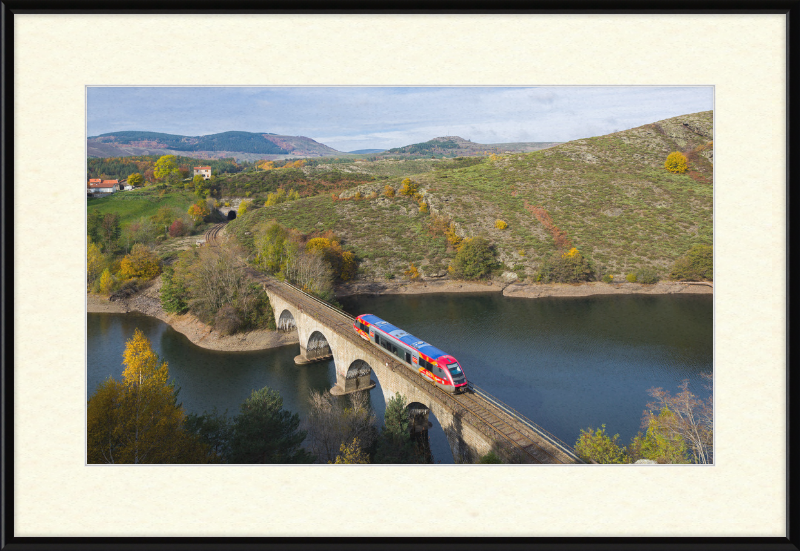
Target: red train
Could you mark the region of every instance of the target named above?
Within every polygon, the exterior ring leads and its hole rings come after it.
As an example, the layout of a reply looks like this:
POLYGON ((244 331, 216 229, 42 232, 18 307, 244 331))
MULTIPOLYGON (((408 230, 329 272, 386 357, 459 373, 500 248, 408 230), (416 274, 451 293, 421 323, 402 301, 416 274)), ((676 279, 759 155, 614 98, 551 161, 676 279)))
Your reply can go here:
POLYGON ((395 356, 401 362, 447 392, 454 393, 465 392, 468 388, 468 383, 462 368, 455 358, 372 314, 365 314, 357 317, 354 324, 354 328, 361 337, 384 349, 395 356))

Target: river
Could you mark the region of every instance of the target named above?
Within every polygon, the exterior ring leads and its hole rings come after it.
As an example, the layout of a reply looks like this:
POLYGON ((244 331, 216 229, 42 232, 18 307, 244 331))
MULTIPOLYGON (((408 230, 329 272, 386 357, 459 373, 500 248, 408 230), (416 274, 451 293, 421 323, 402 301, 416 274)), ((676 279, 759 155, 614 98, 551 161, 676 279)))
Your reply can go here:
MULTIPOLYGON (((713 304, 711 295, 639 295, 522 299, 492 294, 403 295, 350 297, 341 301, 348 313, 374 313, 458 358, 469 379, 571 445, 583 428, 606 424, 609 433, 620 433, 620 442, 626 445, 639 429, 641 414, 650 398, 647 390, 659 386, 674 393, 682 379, 690 380, 690 389, 703 398, 710 393, 701 374, 713 372, 713 304)), ((268 386, 282 393, 285 408, 306 416, 308 390, 328 390, 336 382, 333 362, 296 366, 292 360, 299 352, 296 345, 258 352, 221 352, 202 349, 158 319, 138 314, 89 314, 87 322, 87 386, 89 395, 105 377, 121 377, 124 345, 138 327, 168 363, 170 374, 181 388, 179 398, 188 412, 201 413, 214 407, 233 415, 251 390, 268 386)), ((432 416, 431 447, 436 462, 453 463, 452 455, 437 420, 432 416)), ((380 388, 371 390, 371 404, 381 420, 385 406, 380 388)))

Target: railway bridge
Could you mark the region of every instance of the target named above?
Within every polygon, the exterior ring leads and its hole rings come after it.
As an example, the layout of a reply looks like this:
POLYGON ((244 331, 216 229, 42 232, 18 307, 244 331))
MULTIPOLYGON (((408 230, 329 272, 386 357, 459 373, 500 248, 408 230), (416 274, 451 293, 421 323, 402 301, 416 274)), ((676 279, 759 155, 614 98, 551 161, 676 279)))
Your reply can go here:
POLYGON ((421 377, 383 351, 359 337, 353 329, 354 318, 295 287, 251 270, 249 275, 262 284, 272 305, 278 330, 298 332, 300 348, 299 363, 333 358, 337 381, 331 392, 340 395, 373 388, 377 379, 387 401, 398 392, 406 397, 410 408, 415 414, 432 412, 441 424, 450 445, 456 463, 470 463, 493 450, 510 463, 581 463, 574 450, 534 423, 473 384, 469 392, 457 395, 447 393, 421 377))

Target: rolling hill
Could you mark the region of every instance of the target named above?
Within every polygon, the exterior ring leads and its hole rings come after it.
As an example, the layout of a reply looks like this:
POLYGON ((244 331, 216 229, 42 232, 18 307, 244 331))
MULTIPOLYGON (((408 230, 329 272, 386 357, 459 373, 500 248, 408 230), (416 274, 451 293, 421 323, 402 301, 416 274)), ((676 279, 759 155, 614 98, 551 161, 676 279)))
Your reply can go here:
POLYGON ((483 144, 472 142, 458 136, 446 136, 434 138, 429 141, 386 150, 381 155, 390 156, 413 157, 437 155, 447 157, 460 157, 482 155, 527 152, 548 148, 558 144, 560 142, 527 142, 492 144, 483 144))
POLYGON ((200 159, 234 158, 246 161, 292 157, 313 157, 343 154, 336 150, 303 136, 288 136, 266 133, 257 133, 234 131, 201 136, 189 136, 141 131, 122 131, 93 136, 87 138, 87 156, 92 157, 118 157, 161 154, 186 154, 192 152, 189 156, 200 159))
POLYGON ((476 158, 433 161, 427 172, 405 174, 418 183, 432 214, 422 213, 411 197, 384 197, 385 186, 400 187, 400 175, 362 184, 333 198, 327 194, 250 211, 230 224, 230 231, 250 247, 261 222, 273 219, 307 234, 331 230, 360 257, 363 277, 374 279, 401 276, 412 262, 427 276, 444 276, 455 251, 449 248, 442 228, 451 221, 461 237, 485 236, 494 246, 500 262, 523 277, 535 275, 543 261, 567 245, 577 247, 603 273, 619 276, 640 268, 652 268, 664 276, 673 262, 695 245, 713 243, 713 117, 711 111, 676 117, 616 133, 563 143, 538 151, 476 158), (682 175, 665 171, 664 160, 673 151, 683 151, 689 159, 689 170, 682 175), (507 222, 507 229, 497 229, 497 220, 507 222))

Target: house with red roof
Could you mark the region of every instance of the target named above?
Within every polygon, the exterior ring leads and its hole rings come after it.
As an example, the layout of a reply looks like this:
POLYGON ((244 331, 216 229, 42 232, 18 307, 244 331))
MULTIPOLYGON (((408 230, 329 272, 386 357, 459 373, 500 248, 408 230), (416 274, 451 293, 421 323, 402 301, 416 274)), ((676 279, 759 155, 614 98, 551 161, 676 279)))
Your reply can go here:
POLYGON ((119 184, 119 180, 112 180, 90 179, 87 185, 87 194, 103 194, 114 193, 117 189, 119 184))
POLYGON ((205 180, 210 179, 211 175, 211 166, 200 166, 193 168, 193 176, 202 175, 205 180))

